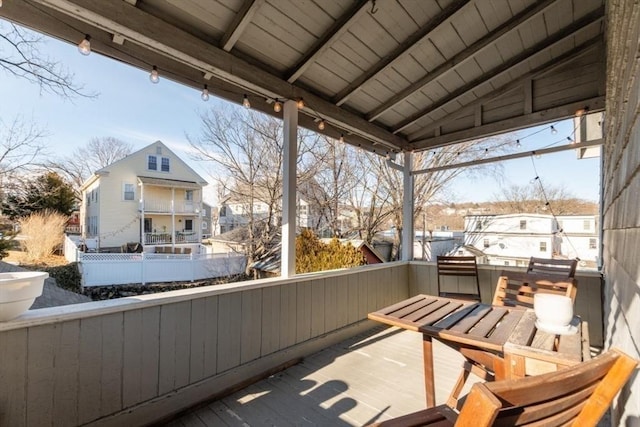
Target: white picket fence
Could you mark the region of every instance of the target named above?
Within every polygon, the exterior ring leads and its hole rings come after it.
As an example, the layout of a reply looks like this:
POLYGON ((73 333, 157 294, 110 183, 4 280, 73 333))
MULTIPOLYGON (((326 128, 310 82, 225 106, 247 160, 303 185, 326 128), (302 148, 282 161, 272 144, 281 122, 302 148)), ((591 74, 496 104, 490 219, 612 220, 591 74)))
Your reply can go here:
POLYGON ((193 281, 227 276, 244 272, 246 264, 246 257, 242 255, 228 254, 191 254, 187 255, 173 254, 139 253, 79 253, 79 266, 82 277, 83 286, 92 286, 115 285, 137 283, 154 283, 180 281, 193 281))

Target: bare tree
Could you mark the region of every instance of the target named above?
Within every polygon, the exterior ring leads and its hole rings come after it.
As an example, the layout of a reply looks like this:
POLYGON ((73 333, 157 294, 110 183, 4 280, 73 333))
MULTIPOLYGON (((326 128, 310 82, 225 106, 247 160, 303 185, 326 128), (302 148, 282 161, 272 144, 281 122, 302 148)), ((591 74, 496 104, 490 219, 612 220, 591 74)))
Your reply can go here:
MULTIPOLYGON (((480 166, 461 168, 452 168, 438 169, 436 168, 486 158, 491 152, 491 155, 510 150, 513 146, 512 142, 498 138, 490 138, 482 140, 465 142, 453 146, 418 152, 412 155, 412 171, 420 170, 433 169, 432 171, 414 176, 413 194, 414 198, 414 218, 419 217, 427 204, 445 195, 447 190, 455 178, 463 174, 486 173, 500 173, 494 164, 490 169, 480 166)), ((402 172, 391 168, 383 157, 378 157, 375 161, 377 169, 376 173, 382 182, 381 190, 389 199, 392 223, 396 231, 394 245, 398 249, 403 228, 402 219, 403 179, 402 172)), ((398 162, 403 162, 399 157, 398 162)))
POLYGON ((500 193, 494 195, 496 213, 532 213, 561 215, 574 214, 595 214, 598 208, 596 203, 579 199, 569 191, 566 187, 543 184, 539 178, 538 178, 528 185, 519 185, 515 184, 508 186, 502 187, 500 193))
POLYGON ((60 62, 50 58, 41 48, 44 43, 44 37, 34 32, 5 21, 0 21, 0 68, 10 75, 27 80, 38 85, 41 91, 55 94, 68 99, 78 96, 91 97, 96 95, 84 91, 84 87, 74 82, 74 75, 62 66, 60 62))
MULTIPOLYGON (((230 109, 210 110, 201 115, 202 129, 198 137, 187 137, 195 152, 193 159, 211 162, 217 166, 213 172, 222 200, 240 205, 247 220, 247 247, 248 265, 272 248, 279 230, 281 214, 283 159, 283 147, 282 122, 278 120, 253 111, 230 109), (256 206, 266 206, 266 210, 258 212, 256 206)), ((311 144, 309 133, 300 131, 298 145, 299 149, 298 164, 303 165, 311 144)), ((308 179, 309 173, 298 173, 298 181, 308 179)))
POLYGON ((331 236, 340 237, 345 231, 339 221, 341 209, 348 199, 352 189, 356 186, 361 177, 357 175, 358 169, 357 160, 354 156, 354 150, 336 140, 320 135, 311 153, 313 157, 312 167, 308 169, 313 171, 312 185, 300 186, 301 195, 317 209, 318 213, 316 228, 327 226, 331 231, 331 236))
POLYGON ((24 186, 23 178, 28 176, 38 162, 39 157, 44 153, 45 148, 44 143, 44 138, 48 135, 33 122, 27 123, 20 117, 16 117, 11 123, 7 124, 0 117, 0 190, 4 193, 17 190, 24 186))
POLYGON ((111 164, 125 157, 133 152, 133 146, 129 143, 125 142, 113 137, 104 137, 100 138, 93 138, 86 145, 75 150, 72 155, 45 163, 45 168, 59 172, 71 184, 76 193, 76 197, 80 200, 80 190, 81 186, 94 172, 111 164))

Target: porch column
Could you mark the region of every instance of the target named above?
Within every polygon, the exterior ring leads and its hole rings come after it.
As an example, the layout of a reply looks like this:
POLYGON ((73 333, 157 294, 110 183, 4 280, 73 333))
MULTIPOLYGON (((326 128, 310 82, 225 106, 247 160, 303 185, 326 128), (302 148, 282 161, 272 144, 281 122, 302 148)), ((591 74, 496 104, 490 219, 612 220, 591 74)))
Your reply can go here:
POLYGON ((281 274, 283 278, 289 277, 295 274, 295 259, 296 203, 297 137, 298 115, 297 105, 295 101, 289 100, 284 103, 283 110, 283 118, 284 122, 283 133, 284 138, 283 145, 283 184, 282 229, 281 274))
POLYGON ((140 241, 143 246, 146 244, 146 236, 144 228, 145 213, 144 202, 144 184, 141 182, 139 182, 140 190, 140 206, 139 206, 141 214, 140 225, 140 241))
POLYGON ((171 190, 171 241, 172 247, 175 247, 176 239, 175 217, 175 188, 172 187, 171 190))
POLYGON ((401 252, 402 260, 408 261, 413 259, 413 206, 414 202, 413 187, 413 176, 411 175, 412 159, 411 152, 405 152, 404 155, 403 182, 403 225, 401 239, 401 252))

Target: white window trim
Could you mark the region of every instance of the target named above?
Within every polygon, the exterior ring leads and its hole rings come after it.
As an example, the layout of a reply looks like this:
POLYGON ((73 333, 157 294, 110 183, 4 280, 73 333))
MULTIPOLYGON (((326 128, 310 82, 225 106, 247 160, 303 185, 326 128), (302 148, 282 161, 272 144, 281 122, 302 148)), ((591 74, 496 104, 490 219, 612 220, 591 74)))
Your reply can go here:
POLYGON ((136 195, 135 188, 135 184, 128 182, 123 182, 122 187, 122 200, 127 202, 134 201, 135 201, 136 195), (126 196, 127 191, 126 190, 127 185, 131 185, 133 189, 133 198, 131 199, 127 199, 126 196))

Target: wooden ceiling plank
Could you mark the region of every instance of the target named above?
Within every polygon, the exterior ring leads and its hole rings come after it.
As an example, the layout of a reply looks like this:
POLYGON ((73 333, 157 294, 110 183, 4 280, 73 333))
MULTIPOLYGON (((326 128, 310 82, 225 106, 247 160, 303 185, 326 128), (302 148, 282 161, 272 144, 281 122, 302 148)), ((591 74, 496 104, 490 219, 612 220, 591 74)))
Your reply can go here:
MULTIPOLYGON (((521 86, 531 81, 549 74, 555 69, 560 68, 595 49, 602 46, 602 37, 598 36, 583 43, 572 50, 562 55, 547 62, 503 86, 479 98, 463 107, 457 112, 451 112, 448 116, 448 121, 454 121, 466 115, 478 105, 482 105, 514 90, 525 90, 521 86)), ((437 132, 440 127, 447 123, 439 123, 431 128, 411 137, 409 142, 413 145, 430 138, 423 136, 428 132, 437 132)))
POLYGON ((192 67, 202 72, 209 72, 218 78, 234 84, 258 95, 270 98, 293 99, 303 98, 306 104, 331 124, 339 128, 393 149, 400 150, 409 147, 405 138, 393 134, 383 127, 372 124, 359 115, 343 109, 305 89, 291 84, 257 66, 252 64, 202 40, 160 19, 122 1, 106 2, 102 0, 31 0, 35 2, 64 13, 72 18, 85 22, 105 31, 121 34, 132 43, 192 67))
POLYGON ((349 29, 351 23, 358 19, 368 11, 368 6, 369 0, 360 0, 355 4, 335 22, 294 67, 287 77, 288 83, 293 83, 336 41, 349 29))
POLYGON ((351 83, 339 93, 334 98, 336 105, 340 106, 348 100, 352 95, 363 87, 366 83, 375 78, 396 60, 410 50, 429 36, 433 31, 450 18, 467 4, 470 0, 457 0, 450 4, 424 26, 417 31, 407 39, 402 42, 394 51, 390 53, 351 83))
POLYGON ((581 31, 586 26, 604 19, 604 8, 602 7, 576 21, 571 25, 565 28, 548 38, 543 40, 532 47, 525 50, 479 78, 456 90, 446 97, 441 99, 434 104, 404 120, 392 129, 392 133, 399 133, 425 116, 460 97, 478 86, 519 65, 523 62, 528 60, 532 56, 551 49, 557 44, 581 31))
POLYGON ((504 35, 541 13, 553 4, 557 0, 543 0, 535 3, 498 27, 468 47, 457 54, 449 60, 442 64, 419 80, 409 86, 395 95, 382 105, 367 114, 367 120, 373 121, 418 90, 419 90, 451 69, 477 53, 504 35))
POLYGON ((233 21, 227 30, 220 43, 221 48, 227 52, 231 50, 238 40, 241 35, 249 24, 255 13, 264 2, 266 0, 245 0, 245 1, 241 8, 236 15, 233 21))

